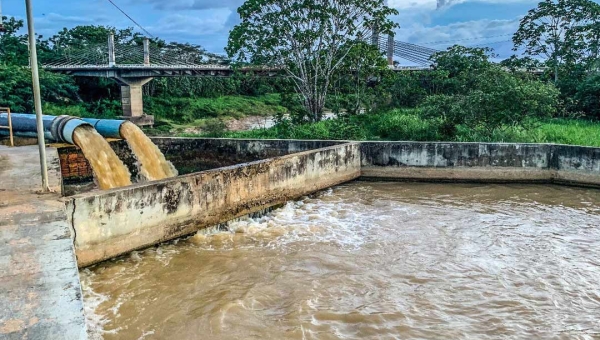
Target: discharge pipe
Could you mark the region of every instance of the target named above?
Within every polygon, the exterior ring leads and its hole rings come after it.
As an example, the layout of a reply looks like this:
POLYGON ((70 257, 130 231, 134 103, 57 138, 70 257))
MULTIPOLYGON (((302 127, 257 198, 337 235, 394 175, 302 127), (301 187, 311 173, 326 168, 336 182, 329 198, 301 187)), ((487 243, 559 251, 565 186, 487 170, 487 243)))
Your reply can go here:
POLYGON ((100 135, 106 138, 124 139, 120 132, 121 125, 128 121, 124 120, 97 119, 91 118, 82 118, 83 121, 93 126, 100 135))
MULTIPOLYGON (((73 133, 76 128, 82 126, 89 126, 93 125, 78 118, 64 115, 58 116, 43 115, 42 118, 44 138, 56 142, 75 144, 73 140, 73 133)), ((38 138, 36 122, 36 114, 11 113, 13 132, 15 136, 38 138)), ((5 112, 0 115, 0 125, 8 125, 8 118, 5 112)), ((0 136, 7 136, 10 132, 4 129, 0 129, 0 136)))

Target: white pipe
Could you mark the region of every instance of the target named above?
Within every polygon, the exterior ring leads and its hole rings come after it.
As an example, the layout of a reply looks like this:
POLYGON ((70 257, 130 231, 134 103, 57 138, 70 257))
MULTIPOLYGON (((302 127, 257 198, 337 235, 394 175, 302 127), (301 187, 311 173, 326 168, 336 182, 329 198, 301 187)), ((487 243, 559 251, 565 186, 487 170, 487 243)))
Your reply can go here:
POLYGON ((43 122, 43 118, 39 80, 39 75, 37 55, 36 44, 36 40, 32 10, 31 0, 25 0, 26 6, 29 41, 30 53, 30 60, 32 75, 33 87, 34 103, 36 115, 36 121, 38 142, 42 181, 42 192, 49 192, 48 175, 45 147, 45 140, 43 122))

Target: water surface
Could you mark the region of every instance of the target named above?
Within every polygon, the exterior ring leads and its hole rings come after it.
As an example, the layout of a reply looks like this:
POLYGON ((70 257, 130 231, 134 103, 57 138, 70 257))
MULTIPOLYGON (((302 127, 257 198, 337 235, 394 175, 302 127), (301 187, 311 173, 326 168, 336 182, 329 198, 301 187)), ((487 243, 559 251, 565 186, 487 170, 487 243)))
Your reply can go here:
POLYGON ((600 191, 551 186, 463 185, 353 182, 287 205, 259 219, 248 219, 230 224, 231 231, 200 234, 81 271, 88 322, 93 337, 111 339, 592 339, 600 337, 600 191))

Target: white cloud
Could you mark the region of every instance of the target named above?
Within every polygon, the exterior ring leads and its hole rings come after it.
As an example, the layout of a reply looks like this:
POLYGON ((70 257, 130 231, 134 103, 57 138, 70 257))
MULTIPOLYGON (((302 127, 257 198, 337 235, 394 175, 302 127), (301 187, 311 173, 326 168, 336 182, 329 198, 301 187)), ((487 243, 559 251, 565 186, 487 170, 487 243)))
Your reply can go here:
POLYGON ((169 14, 161 18, 156 25, 148 26, 155 32, 159 32, 162 34, 185 34, 191 36, 198 36, 214 34, 227 29, 225 25, 231 13, 231 11, 227 9, 221 9, 217 10, 211 10, 209 14, 204 11, 193 15, 185 14, 169 14))
POLYGON ((163 0, 134 0, 134 2, 139 3, 149 4, 158 9, 167 10, 196 10, 215 9, 226 8, 235 9, 244 3, 244 0, 221 0, 217 1, 211 0, 171 0, 167 1, 163 0))

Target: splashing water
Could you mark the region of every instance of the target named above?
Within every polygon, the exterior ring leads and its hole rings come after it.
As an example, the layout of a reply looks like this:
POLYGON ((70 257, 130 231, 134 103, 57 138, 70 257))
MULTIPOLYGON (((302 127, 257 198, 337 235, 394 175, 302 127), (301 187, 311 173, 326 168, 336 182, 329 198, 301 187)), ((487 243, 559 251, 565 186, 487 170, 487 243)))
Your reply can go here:
POLYGON ((86 158, 90 163, 101 190, 105 190, 132 185, 131 176, 128 170, 121 160, 117 156, 106 140, 94 129, 90 126, 80 126, 75 129, 73 133, 73 139, 76 145, 80 147, 86 158))
POLYGON ((177 171, 171 162, 167 161, 165 157, 155 144, 150 140, 138 126, 130 122, 126 122, 121 125, 120 130, 121 136, 125 139, 135 155, 139 163, 140 173, 146 180, 151 181, 174 177, 178 175, 177 171))

